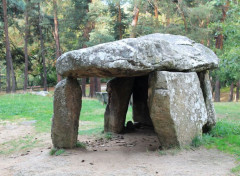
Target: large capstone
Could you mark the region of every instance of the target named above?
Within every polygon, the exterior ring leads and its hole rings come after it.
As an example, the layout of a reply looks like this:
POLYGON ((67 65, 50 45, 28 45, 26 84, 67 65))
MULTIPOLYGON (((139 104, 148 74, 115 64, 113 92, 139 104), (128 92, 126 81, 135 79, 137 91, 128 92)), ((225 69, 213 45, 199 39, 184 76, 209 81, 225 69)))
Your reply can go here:
POLYGON ((150 73, 149 90, 149 109, 154 128, 158 136, 160 143, 163 148, 167 148, 175 146, 180 146, 189 145, 193 139, 197 136, 201 136, 202 132, 202 127, 207 121, 207 112, 202 92, 199 81, 198 76, 195 72, 186 73, 174 72, 161 71, 157 72, 150 73))
POLYGON ((201 86, 203 93, 205 103, 207 111, 208 116, 207 123, 205 124, 203 128, 203 132, 209 132, 216 123, 216 115, 213 102, 212 100, 212 96, 211 85, 209 78, 209 74, 208 71, 202 71, 204 72, 199 72, 198 74, 201 86))
POLYGON ((81 101, 82 94, 80 86, 77 80, 72 78, 68 78, 63 80, 58 83, 55 89, 54 96, 54 114, 52 120, 52 127, 51 134, 52 140, 54 147, 59 148, 72 148, 76 146, 77 142, 78 133, 79 119, 81 107, 81 105, 82 99, 81 101))
POLYGON ((111 80, 107 83, 108 101, 108 102, 104 116, 104 131, 107 132, 121 133, 124 129, 125 122, 130 98, 133 90, 134 78, 116 78, 111 80))
POLYGON ((137 38, 130 38, 108 43, 106 43, 83 49, 68 52, 63 54, 57 61, 56 66, 58 74, 63 76, 80 77, 128 77, 146 75, 151 72, 156 70, 179 71, 201 71, 218 67, 218 59, 214 52, 203 45, 195 42, 184 36, 165 34, 157 34, 159 33, 137 38))

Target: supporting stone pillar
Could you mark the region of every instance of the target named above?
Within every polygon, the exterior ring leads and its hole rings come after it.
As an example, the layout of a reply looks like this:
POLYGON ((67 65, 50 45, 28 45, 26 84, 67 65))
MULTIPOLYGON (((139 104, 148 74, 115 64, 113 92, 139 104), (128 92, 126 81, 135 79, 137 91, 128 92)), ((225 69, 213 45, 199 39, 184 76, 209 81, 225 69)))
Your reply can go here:
POLYGON ((107 83, 108 101, 108 102, 104 116, 104 128, 105 132, 109 132, 120 133, 123 131, 126 118, 126 114, 128 109, 129 101, 133 90, 134 78, 114 78, 107 83))
POLYGON ((79 119, 81 107, 82 97, 82 92, 77 80, 73 78, 68 78, 63 80, 58 83, 55 89, 54 96, 54 114, 52 120, 52 128, 51 132, 52 142, 55 148, 72 148, 76 146, 78 133, 79 119))
POLYGON ((149 109, 154 128, 158 136, 160 143, 163 148, 168 148, 176 146, 180 146, 188 145, 192 142, 193 138, 202 134, 202 129, 203 125, 207 122, 207 112, 204 101, 203 95, 200 87, 200 83, 197 75, 195 72, 185 73, 176 72, 158 71, 150 74, 149 89, 149 109))
POLYGON ((204 72, 199 72, 198 74, 204 99, 207 111, 207 113, 208 117, 207 122, 203 127, 203 132, 209 132, 216 123, 216 115, 213 102, 212 99, 212 92, 211 83, 209 79, 209 72, 207 71, 202 71, 204 72))
POLYGON ((134 122, 139 122, 143 124, 152 126, 152 122, 149 113, 149 111, 147 103, 148 95, 148 77, 150 76, 146 75, 148 76, 135 77, 134 85, 133 90, 133 118, 134 122))

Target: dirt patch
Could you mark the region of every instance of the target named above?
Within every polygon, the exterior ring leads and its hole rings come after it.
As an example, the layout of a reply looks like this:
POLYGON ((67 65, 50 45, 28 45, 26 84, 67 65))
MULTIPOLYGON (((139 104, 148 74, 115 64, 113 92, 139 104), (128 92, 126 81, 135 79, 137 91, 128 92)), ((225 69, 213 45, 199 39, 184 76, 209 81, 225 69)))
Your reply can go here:
POLYGON ((18 127, 11 130, 4 128, 4 124, 0 126, 1 130, 0 139, 3 139, 3 135, 9 134, 7 140, 13 139, 20 138, 26 134, 21 129, 25 126, 25 131, 29 132, 42 144, 35 147, 6 155, 0 154, 0 175, 33 176, 33 175, 48 176, 115 176, 153 176, 157 175, 162 176, 168 175, 169 176, 222 176, 231 175, 230 171, 235 165, 235 159, 228 155, 222 153, 216 150, 208 150, 203 148, 184 150, 178 150, 178 149, 159 152, 158 148, 159 144, 155 133, 150 129, 140 129, 134 132, 121 135, 115 135, 105 136, 104 134, 92 136, 79 136, 79 140, 86 144, 86 149, 82 148, 78 148, 73 150, 66 150, 61 156, 50 156, 49 154, 51 145, 50 134, 36 134, 31 125, 27 126, 18 123, 18 127))
POLYGON ((13 122, 15 123, 8 121, 0 121, 0 144, 7 142, 11 140, 19 139, 19 137, 23 137, 33 132, 34 132, 34 128, 33 123, 34 125, 35 121, 26 121, 22 120, 22 122, 13 122))

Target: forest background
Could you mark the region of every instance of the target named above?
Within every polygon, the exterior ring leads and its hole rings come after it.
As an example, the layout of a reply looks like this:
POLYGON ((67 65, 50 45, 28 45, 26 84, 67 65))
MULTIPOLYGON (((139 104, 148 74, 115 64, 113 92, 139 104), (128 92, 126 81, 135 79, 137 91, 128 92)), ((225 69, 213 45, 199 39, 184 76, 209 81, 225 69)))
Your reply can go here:
MULTIPOLYGON (((17 90, 26 90, 31 87, 40 85, 46 90, 50 87, 55 85, 61 78, 56 72, 55 66, 57 58, 64 52, 88 47, 103 43, 131 37, 137 37, 153 33, 166 33, 186 36, 195 41, 201 43, 210 48, 217 54, 220 59, 220 68, 210 72, 212 87, 214 94, 214 101, 220 102, 220 87, 230 87, 228 101, 234 101, 233 93, 235 88, 236 94, 235 100, 239 101, 240 67, 240 11, 239 0, 1 0, 0 7, 0 91, 13 92, 17 90)), ((102 79, 98 78, 84 78, 79 80, 82 86, 83 96, 94 96, 94 92, 101 90, 100 85, 101 81, 105 82, 107 78, 102 79), (89 95, 86 95, 86 83, 90 83, 90 90, 89 95)))

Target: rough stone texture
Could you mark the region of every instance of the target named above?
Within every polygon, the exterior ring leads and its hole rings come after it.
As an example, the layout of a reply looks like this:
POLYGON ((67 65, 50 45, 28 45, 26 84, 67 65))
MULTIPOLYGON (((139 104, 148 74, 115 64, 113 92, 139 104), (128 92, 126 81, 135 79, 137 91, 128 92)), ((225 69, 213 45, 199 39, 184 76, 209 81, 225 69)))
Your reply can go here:
POLYGON ((52 129, 51 134, 52 140, 54 147, 59 148, 72 148, 76 146, 78 133, 79 119, 80 112, 81 108, 81 104, 82 100, 81 101, 82 94, 80 86, 77 81, 77 80, 72 78, 68 78, 63 80, 58 83, 55 89, 54 96, 54 114, 52 120, 52 129))
POLYGON ((133 112, 133 118, 134 122, 139 122, 143 124, 152 126, 152 122, 149 113, 149 111, 147 103, 148 95, 148 74, 147 76, 135 77, 134 85, 133 90, 133 106, 132 104, 133 112))
POLYGON ((120 133, 123 131, 126 118, 126 114, 128 109, 129 101, 133 90, 134 78, 114 78, 107 83, 108 101, 108 102, 104 116, 104 128, 105 132, 109 132, 120 133))
POLYGON ((204 72, 199 72, 198 74, 202 90, 205 103, 207 111, 208 117, 207 122, 204 126, 203 128, 203 132, 209 132, 216 123, 216 115, 213 102, 212 100, 212 96, 211 85, 209 78, 209 74, 208 71, 202 71, 204 72))
POLYGON ((168 148, 174 146, 180 146, 189 145, 194 137, 202 134, 202 129, 203 125, 207 123, 207 113, 202 92, 197 74, 194 72, 187 73, 173 72, 162 71, 158 72, 154 72, 150 74, 149 89, 149 109, 155 131, 158 135, 158 137, 163 148, 168 148))
POLYGON ((65 76, 80 77, 89 77, 93 76, 104 77, 128 77, 146 75, 154 70, 181 71, 199 71, 216 68, 218 65, 218 58, 210 49, 183 36, 166 34, 152 34, 138 38, 130 38, 86 48, 65 53, 57 60, 56 66, 58 74, 65 76))

